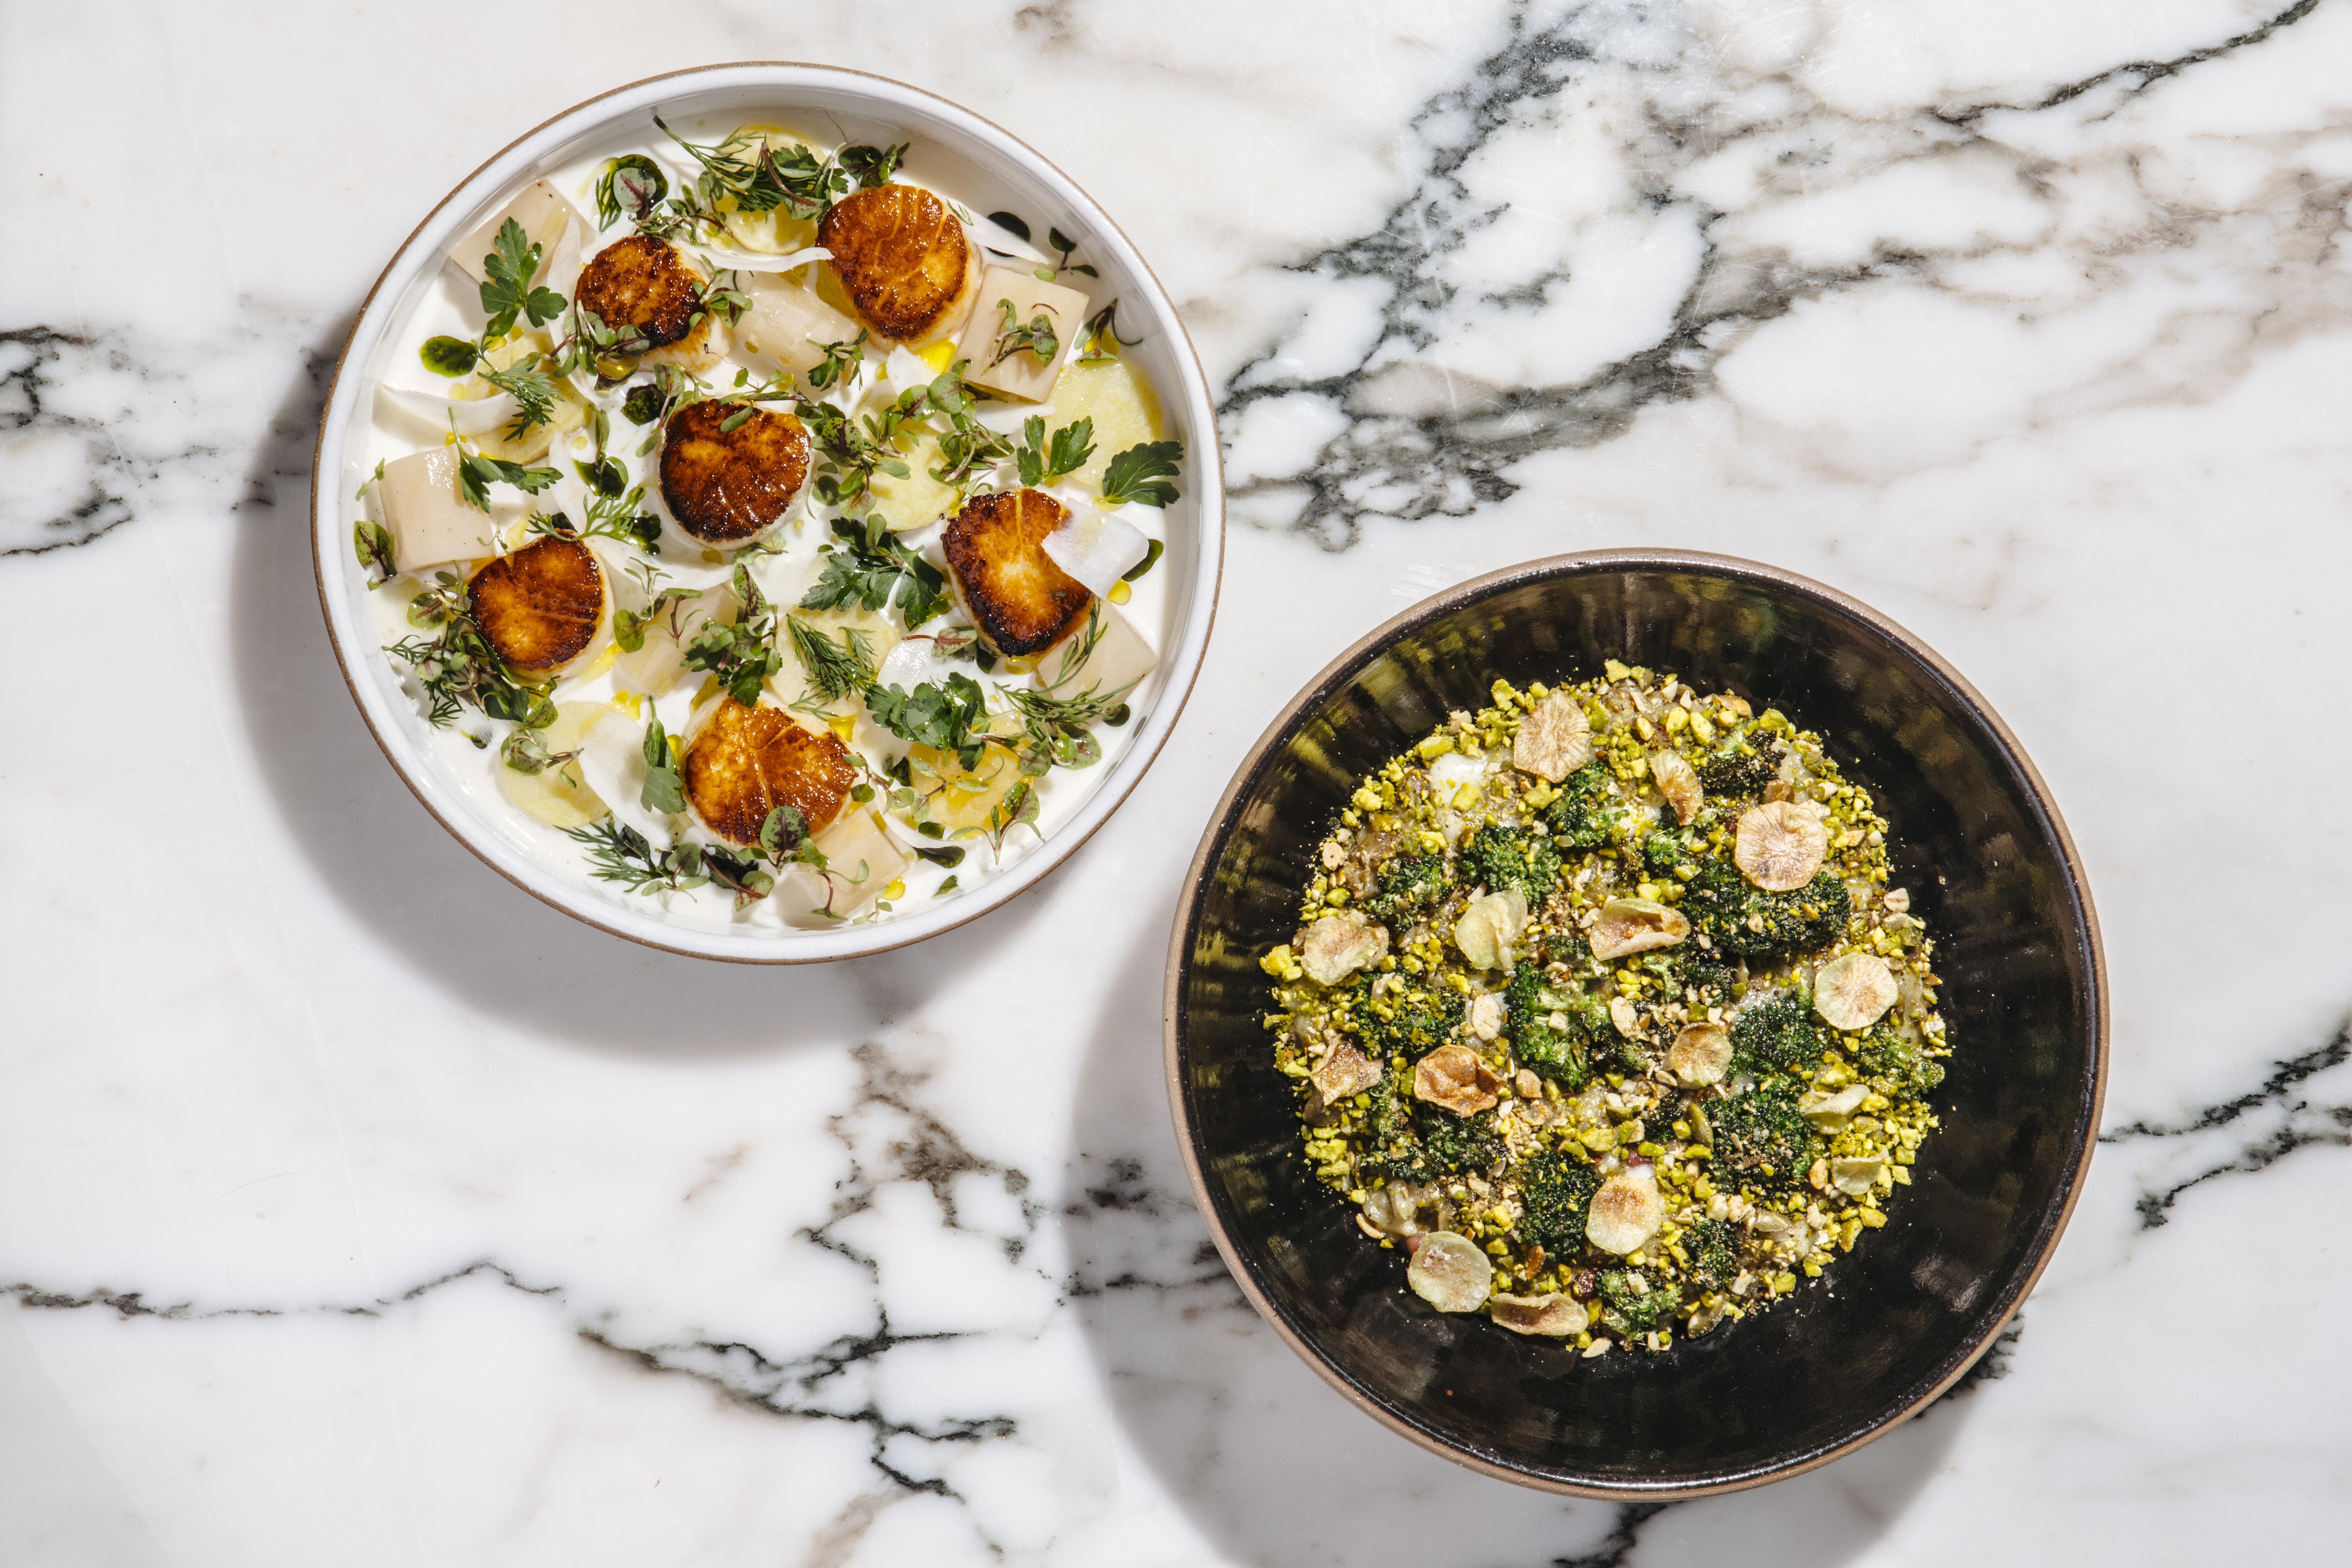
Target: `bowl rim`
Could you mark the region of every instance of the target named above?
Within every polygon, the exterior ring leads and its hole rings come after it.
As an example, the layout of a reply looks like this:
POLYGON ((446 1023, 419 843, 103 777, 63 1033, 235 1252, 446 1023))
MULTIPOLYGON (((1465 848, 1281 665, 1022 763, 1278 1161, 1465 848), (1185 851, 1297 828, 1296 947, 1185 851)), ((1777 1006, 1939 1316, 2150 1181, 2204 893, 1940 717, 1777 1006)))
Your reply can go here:
POLYGON ((1352 1405, 1420 1447, 1482 1474, 1544 1491, 1594 1499, 1668 1501, 1735 1492, 1804 1473, 1858 1450, 1920 1412, 1966 1373, 2006 1327, 2045 1269, 2074 1213, 2097 1142, 2108 1068, 2108 983, 2097 915, 2079 852, 2044 780, 2011 730, 1976 688, 1916 635, 1886 616, 1840 590, 1783 568, 1739 557, 1704 552, 1633 548, 1570 552, 1517 563, 1459 583, 1390 617, 1332 659, 1271 721, 1237 768, 1210 818, 1192 858, 1171 930, 1163 1002, 1163 1071, 1176 1139, 1193 1195, 1228 1271, 1255 1310, 1291 1350, 1352 1405), (1213 854, 1231 835, 1244 795, 1301 716, 1374 655, 1422 624, 1529 581, 1622 571, 1693 572, 1762 584, 1815 601, 1862 622, 1913 655, 1952 693, 1993 739, 2050 825, 2080 916, 2074 934, 2089 957, 2093 1085, 2080 1147, 2030 1265, 2014 1274, 1986 1331, 1927 1392, 1833 1446, 1723 1479, 1696 1484, 1577 1481, 1520 1470, 1448 1443, 1371 1397, 1315 1348, 1286 1319, 1233 1242, 1200 1157, 1182 1067, 1181 1004, 1192 942, 1213 854))
POLYGON ((1208 377, 1172 297, 1127 234, 1076 181, 1029 143, 976 111, 926 89, 855 68, 790 60, 744 60, 688 67, 632 80, 576 102, 522 132, 479 163, 428 210, 391 255, 355 311, 329 377, 313 444, 310 511, 315 586, 336 665, 364 725, 395 774, 429 816, 492 871, 536 900, 598 930, 659 951, 719 962, 780 966, 824 963, 895 951, 979 920, 1029 889, 1074 855, 1124 804, 1162 752, 1197 683, 1221 596, 1225 527, 1223 464, 1208 377), (935 911, 880 923, 778 938, 673 927, 625 909, 604 909, 489 837, 486 825, 436 805, 380 721, 352 667, 331 585, 330 551, 343 558, 336 493, 324 469, 330 431, 350 418, 352 353, 396 271, 404 288, 415 271, 416 244, 445 213, 488 195, 527 162, 524 154, 590 126, 598 106, 661 88, 660 97, 738 85, 841 87, 954 123, 1026 166, 1096 225, 1150 298, 1170 331, 1183 407, 1206 481, 1196 497, 1199 554, 1192 584, 1197 601, 1162 654, 1170 676, 1148 725, 1060 832, 1016 865, 935 911))

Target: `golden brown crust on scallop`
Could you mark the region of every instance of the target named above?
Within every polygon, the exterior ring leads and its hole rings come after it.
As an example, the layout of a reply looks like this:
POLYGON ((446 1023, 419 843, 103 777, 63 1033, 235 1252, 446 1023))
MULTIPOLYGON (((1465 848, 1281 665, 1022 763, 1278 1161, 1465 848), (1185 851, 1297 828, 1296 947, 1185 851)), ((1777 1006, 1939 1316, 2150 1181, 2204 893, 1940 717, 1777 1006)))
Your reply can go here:
POLYGON ((683 530, 702 542, 722 545, 743 542, 771 527, 791 505, 809 475, 811 447, 806 429, 794 415, 769 411, 751 405, 709 401, 688 405, 668 420, 658 466, 662 493, 669 510, 683 530), (733 430, 721 428, 731 417, 749 414, 733 430))
POLYGON ((841 199, 826 211, 819 225, 819 243, 831 252, 833 268, 845 294, 866 326, 882 338, 912 343, 929 340, 959 324, 978 279, 978 256, 951 209, 935 195, 916 187, 894 184, 861 190, 841 199))
POLYGON ((1069 516, 1066 506, 1034 489, 975 497, 956 516, 942 533, 942 547, 977 625, 1001 656, 1020 657, 1049 649, 1082 622, 1094 595, 1043 552, 1041 542, 1069 516))
POLYGON ((839 814, 858 774, 849 750, 831 731, 809 730, 781 710, 768 706, 748 707, 724 697, 687 748, 683 761, 684 789, 690 806, 711 831, 737 844, 755 844, 772 810, 788 804, 801 812, 812 835, 830 825, 839 814))
POLYGON ((657 237, 635 234, 600 251, 583 268, 574 295, 579 307, 598 315, 607 326, 619 330, 636 329, 651 348, 676 342, 687 336, 701 306, 700 279, 676 247, 657 237))
POLYGON ((490 563, 475 574, 468 585, 474 621, 500 658, 514 668, 535 671, 554 668, 579 656, 593 639, 604 608, 605 588, 603 572, 593 552, 578 541, 548 537, 490 563))

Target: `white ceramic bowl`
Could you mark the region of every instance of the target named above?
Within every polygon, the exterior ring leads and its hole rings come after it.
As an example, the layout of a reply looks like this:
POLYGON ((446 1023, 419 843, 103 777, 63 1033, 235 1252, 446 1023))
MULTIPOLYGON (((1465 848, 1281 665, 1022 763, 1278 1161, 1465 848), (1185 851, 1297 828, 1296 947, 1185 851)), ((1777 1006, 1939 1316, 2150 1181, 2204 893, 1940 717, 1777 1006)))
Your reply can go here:
POLYGON ((315 451, 312 501, 316 575, 330 635, 353 700, 393 767, 438 821, 490 867, 532 895, 602 930, 665 950, 727 961, 778 963, 831 960, 904 946, 983 915, 1043 879, 1118 809, 1159 752, 1194 681, 1211 629, 1221 568, 1223 511, 1214 413, 1208 385, 1173 305, 1129 242, 1097 205, 1040 153, 982 117, 925 91, 856 70, 793 63, 743 63, 681 71, 618 89, 552 118, 493 156, 437 205, 394 257, 370 293, 339 363, 315 451), (1039 847, 982 884, 873 923, 819 931, 718 926, 599 882, 443 753, 381 647, 351 542, 377 383, 413 345, 398 331, 431 290, 441 288, 446 249, 534 178, 644 137, 655 110, 673 126, 765 121, 837 129, 845 142, 912 142, 908 171, 982 214, 1007 209, 1076 239, 1118 301, 1121 333, 1143 340, 1129 350, 1158 392, 1169 430, 1186 443, 1181 500, 1165 515, 1167 617, 1160 631, 1160 664, 1134 700, 1133 739, 1039 847))

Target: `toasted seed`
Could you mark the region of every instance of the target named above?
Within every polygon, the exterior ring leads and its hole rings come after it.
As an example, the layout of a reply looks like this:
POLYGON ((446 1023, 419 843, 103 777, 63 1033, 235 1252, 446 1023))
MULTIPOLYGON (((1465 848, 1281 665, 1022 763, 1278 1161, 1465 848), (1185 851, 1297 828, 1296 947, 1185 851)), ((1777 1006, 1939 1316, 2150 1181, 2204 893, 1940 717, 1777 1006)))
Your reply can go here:
POLYGON ((1498 1101, 1499 1078, 1475 1051, 1463 1045, 1446 1045, 1428 1053, 1414 1066, 1413 1090, 1415 1098, 1465 1116, 1489 1109, 1498 1101))
POLYGON ((502 661, 518 669, 536 671, 556 668, 580 655, 593 642, 605 606, 605 583, 594 552, 580 542, 550 536, 488 563, 470 579, 468 589, 475 622, 502 661))
POLYGON ((1874 953, 1851 952, 1824 963, 1815 976, 1814 1010, 1834 1027, 1848 1031, 1866 1028, 1884 1016, 1898 998, 1899 987, 1886 963, 1874 953))
POLYGON ((1493 1265, 1474 1241, 1457 1233, 1438 1230, 1423 1238, 1406 1270, 1411 1289, 1441 1311, 1470 1313, 1485 1304, 1492 1287, 1493 1265))
POLYGON ((774 526, 796 499, 810 472, 810 439, 797 416, 745 405, 705 400, 673 414, 665 431, 659 469, 664 501, 682 530, 699 541, 715 545, 740 544, 774 526))
POLYGON ((687 745, 682 769, 686 796, 698 817, 717 835, 738 844, 756 843, 769 815, 778 806, 790 805, 800 811, 812 835, 836 818, 858 776, 856 763, 846 747, 829 731, 809 730, 779 708, 747 707, 726 696, 715 706, 687 745))
POLYGON ((976 497, 957 514, 941 535, 942 548, 976 623, 1000 656, 1019 657, 1045 651, 1079 626, 1094 596, 1043 552, 1042 541, 1067 518, 1067 508, 1039 490, 1024 489, 976 497))
POLYGON ((950 208, 934 194, 911 185, 890 184, 856 192, 835 203, 819 223, 819 242, 832 253, 831 265, 846 298, 866 326, 881 338, 917 344, 929 342, 961 326, 979 282, 979 256, 950 208))
POLYGON ((579 307, 598 316, 609 326, 629 335, 632 329, 654 348, 679 342, 694 328, 701 302, 700 278, 676 247, 661 238, 639 234, 624 238, 600 251, 583 270, 575 296, 579 307))
POLYGON ((1769 891, 1790 891, 1805 886, 1820 869, 1828 848, 1828 836, 1819 807, 1810 803, 1776 799, 1743 811, 1737 824, 1733 858, 1739 869, 1756 885, 1769 891))

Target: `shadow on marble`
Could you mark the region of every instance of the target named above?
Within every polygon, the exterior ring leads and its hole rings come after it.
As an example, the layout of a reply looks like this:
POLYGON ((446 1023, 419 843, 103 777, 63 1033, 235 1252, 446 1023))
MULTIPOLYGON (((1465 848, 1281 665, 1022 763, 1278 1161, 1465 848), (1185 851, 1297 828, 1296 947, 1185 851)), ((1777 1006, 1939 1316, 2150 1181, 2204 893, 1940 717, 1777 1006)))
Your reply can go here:
POLYGON ((1246 1304, 1215 1252, 1186 1184, 1164 1096, 1159 1013, 1172 903, 1128 952, 1080 1071, 1065 1215, 1073 1269, 1068 1288, 1128 1445, 1200 1533, 1231 1563, 1274 1565, 1310 1560, 1433 1568, 1493 1564, 1613 1565, 1643 1562, 1643 1543, 1675 1542, 1660 1562, 1735 1557, 1758 1568, 1824 1568, 1857 1558, 1886 1532, 1946 1459, 1975 1402, 1951 1399, 1853 1456, 1797 1479, 1732 1496, 1680 1504, 1629 1506, 1553 1496, 1485 1478, 1416 1447, 1364 1415, 1297 1359, 1246 1304))
POLYGON ((657 1059, 699 1059, 840 1045, 911 1013, 944 977, 988 962, 1034 917, 1040 900, 1021 898, 989 917, 903 952, 791 971, 716 963, 644 949, 571 919, 516 889, 462 847, 417 804, 382 755, 344 687, 319 609, 308 530, 308 483, 314 440, 336 354, 350 328, 346 318, 321 331, 278 405, 248 476, 233 560, 232 658, 235 689, 253 754, 294 841, 336 900, 370 935, 467 1006, 555 1041, 657 1059), (677 997, 694 995, 694 1029, 677 1027, 677 997))

